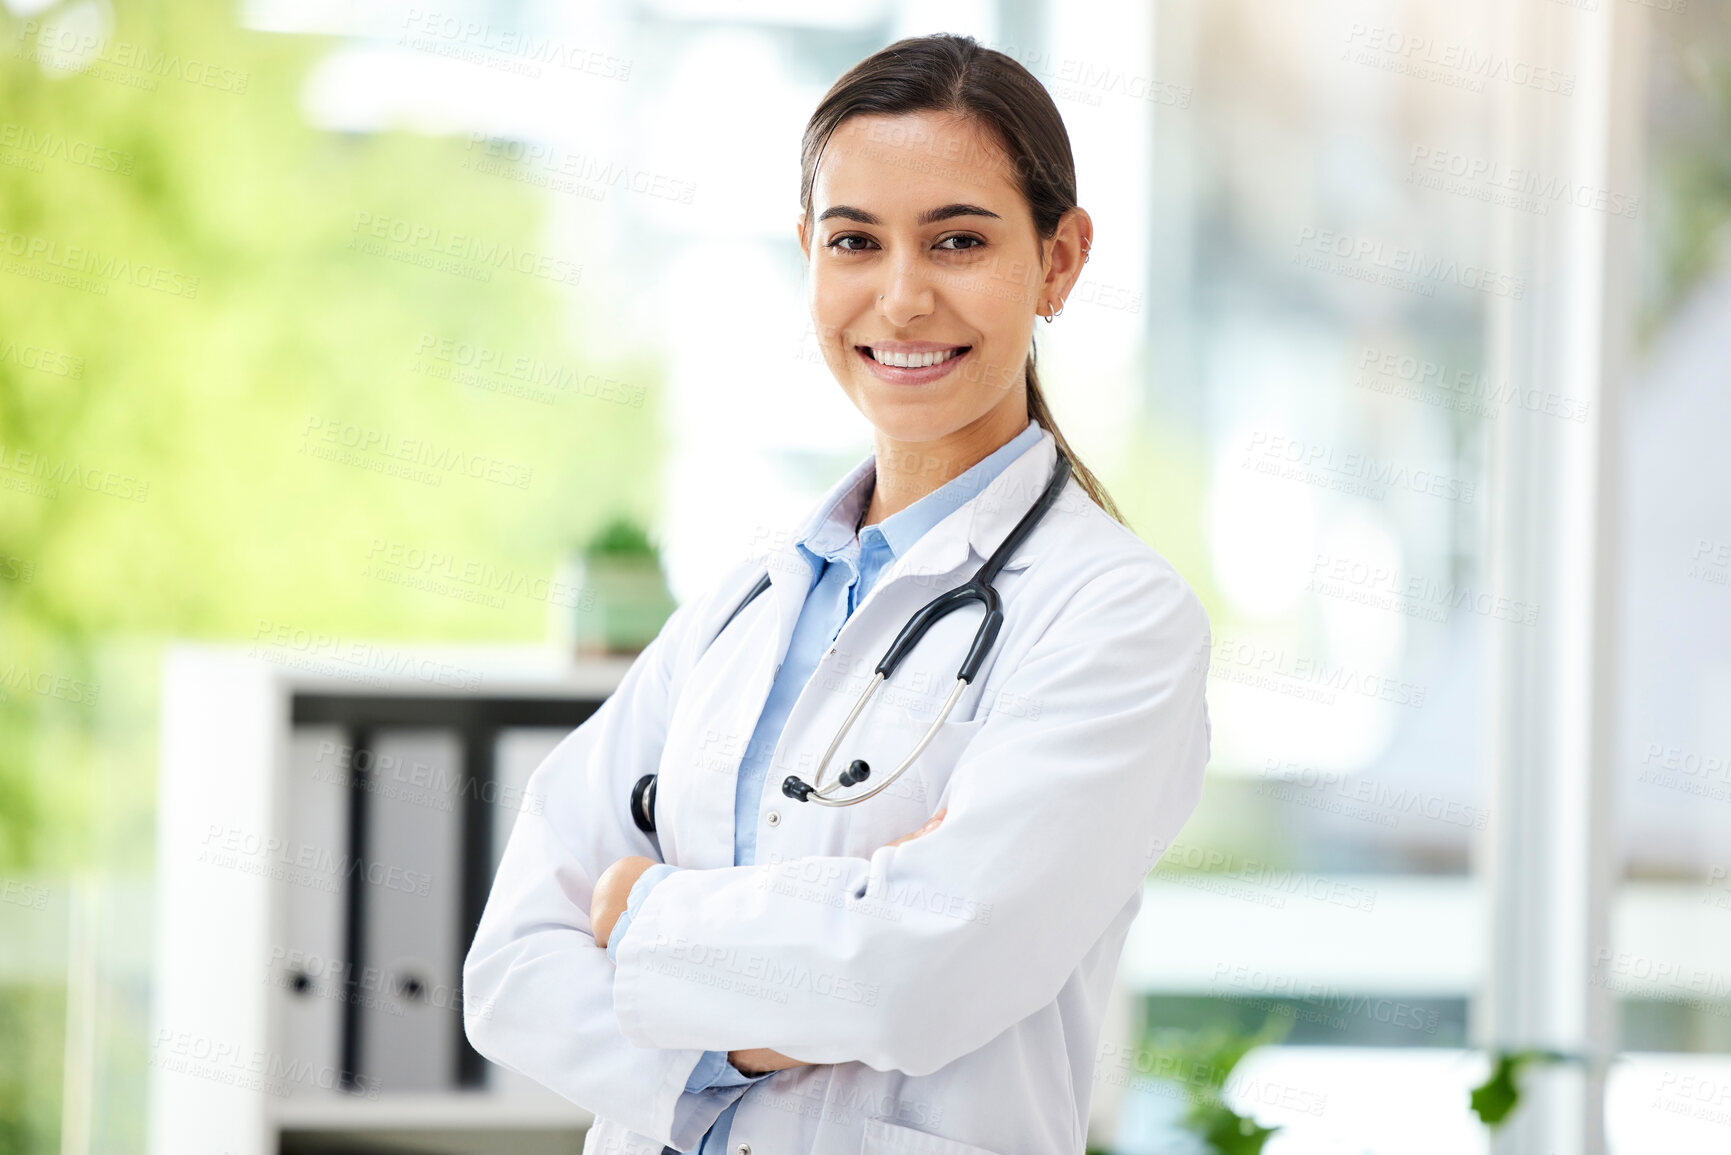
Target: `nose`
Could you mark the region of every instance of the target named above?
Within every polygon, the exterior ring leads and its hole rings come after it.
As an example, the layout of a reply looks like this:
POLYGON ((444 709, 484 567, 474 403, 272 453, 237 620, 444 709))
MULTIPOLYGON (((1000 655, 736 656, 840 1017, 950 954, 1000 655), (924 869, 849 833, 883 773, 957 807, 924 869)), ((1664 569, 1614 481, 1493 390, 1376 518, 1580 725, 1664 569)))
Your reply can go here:
POLYGON ((886 278, 878 299, 878 311, 893 326, 901 328, 932 312, 935 304, 935 290, 917 253, 905 253, 886 263, 886 278))

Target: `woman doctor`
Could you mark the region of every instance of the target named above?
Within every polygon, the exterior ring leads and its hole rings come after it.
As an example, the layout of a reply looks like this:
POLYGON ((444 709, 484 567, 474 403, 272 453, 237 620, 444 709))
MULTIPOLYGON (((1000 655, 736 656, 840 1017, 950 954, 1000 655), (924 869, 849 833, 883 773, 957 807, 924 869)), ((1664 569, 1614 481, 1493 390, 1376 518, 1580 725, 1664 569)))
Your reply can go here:
MULTIPOLYGON (((527 785, 539 808, 518 816, 464 969, 466 1032, 478 1051, 594 1112, 585 1153, 1042 1155, 1083 1150, 1103 1009, 1146 876, 1197 804, 1210 740, 1204 695, 1210 628, 1199 602, 1173 568, 1129 530, 1056 429, 1034 373, 1033 322, 1058 316, 1093 243, 1062 119, 1042 86, 1014 60, 964 37, 930 36, 897 42, 855 66, 826 95, 805 129, 798 238, 807 259, 812 317, 829 371, 874 429, 875 450, 796 524, 672 616, 599 710, 554 750, 527 785), (940 593, 969 580, 1045 490, 1062 450, 1074 467, 1053 505, 996 576, 1005 622, 982 667, 907 773, 872 798, 846 807, 799 801, 780 788, 790 774, 807 781, 907 619, 940 593), (631 820, 633 784, 657 773, 653 835, 631 820), (766 571, 769 588, 732 615, 766 571)), ((837 766, 864 759, 884 779, 938 720, 981 617, 973 606, 940 619, 861 713, 837 751, 837 766)), ((754 356, 748 324, 731 353, 754 356)))

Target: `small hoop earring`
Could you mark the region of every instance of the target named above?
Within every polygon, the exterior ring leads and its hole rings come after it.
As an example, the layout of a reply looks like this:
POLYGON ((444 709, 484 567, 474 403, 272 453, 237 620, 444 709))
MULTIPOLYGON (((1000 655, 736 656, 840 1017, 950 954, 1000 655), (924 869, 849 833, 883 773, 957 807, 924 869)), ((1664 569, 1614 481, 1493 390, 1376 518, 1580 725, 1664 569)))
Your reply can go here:
POLYGON ((1062 313, 1063 309, 1062 304, 1051 312, 1045 315, 1043 319, 1048 323, 1052 322, 1062 313))

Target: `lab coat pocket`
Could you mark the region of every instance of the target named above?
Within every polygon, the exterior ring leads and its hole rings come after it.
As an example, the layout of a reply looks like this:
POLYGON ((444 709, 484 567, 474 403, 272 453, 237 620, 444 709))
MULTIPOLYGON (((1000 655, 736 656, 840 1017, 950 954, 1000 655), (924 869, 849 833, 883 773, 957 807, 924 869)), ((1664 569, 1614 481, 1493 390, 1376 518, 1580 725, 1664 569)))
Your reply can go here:
MULTIPOLYGON (((876 849, 919 828, 940 808, 949 778, 962 753, 983 721, 945 722, 906 772, 878 795, 841 811, 849 819, 843 854, 868 858, 876 849)), ((856 726, 859 742, 845 741, 837 755, 837 767, 846 766, 857 758, 867 761, 873 775, 852 792, 861 793, 887 778, 925 736, 931 724, 898 707, 887 707, 872 719, 863 718, 856 726)))
POLYGON ((863 1137, 858 1155, 998 1155, 988 1149, 916 1130, 881 1119, 869 1118, 864 1121, 863 1137))

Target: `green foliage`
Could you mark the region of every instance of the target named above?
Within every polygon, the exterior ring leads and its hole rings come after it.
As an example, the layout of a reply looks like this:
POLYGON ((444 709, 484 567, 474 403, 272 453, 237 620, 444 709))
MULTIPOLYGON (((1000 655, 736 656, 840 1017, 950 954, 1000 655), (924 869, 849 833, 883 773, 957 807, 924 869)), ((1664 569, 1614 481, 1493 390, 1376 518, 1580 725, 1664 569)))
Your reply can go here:
POLYGON ((619 516, 612 519, 589 540, 583 551, 585 557, 630 557, 654 559, 658 556, 657 550, 640 524, 628 517, 619 516))
MULTIPOLYGON (((544 192, 473 168, 468 139, 328 133, 306 124, 301 95, 329 42, 240 30, 229 0, 141 0, 125 5, 52 4, 25 20, 0 11, 0 874, 61 875, 87 864, 138 877, 152 867, 158 670, 170 639, 245 643, 277 628, 337 639, 535 641, 545 637, 549 607, 520 590, 544 588, 563 552, 623 504, 640 519, 656 508, 657 368, 616 346, 596 304, 620 296, 606 270, 589 263, 591 220, 565 213, 553 240, 544 192), (39 61, 36 32, 81 10, 113 12, 98 58, 82 72, 39 61), (429 247, 391 240, 393 225, 437 233, 446 251, 530 254, 581 274, 546 277, 543 262, 425 261, 429 247)), ((64 1001, 58 989, 0 988, 0 1155, 57 1151, 64 1001)), ((144 1031, 107 1004, 102 1024, 104 1101, 142 1102, 144 1031)), ((97 1150, 142 1150, 142 1108, 94 1138, 97 1150)))
MULTIPOLYGON (((51 687, 89 678, 114 638, 157 645, 170 638, 246 641, 278 627, 343 639, 535 641, 546 635, 547 605, 515 590, 552 575, 560 554, 628 495, 638 517, 655 508, 656 368, 579 326, 613 290, 606 270, 585 263, 587 221, 569 221, 549 240, 545 194, 522 183, 473 171, 467 139, 327 133, 306 124, 300 95, 327 42, 240 30, 227 0, 146 1, 117 7, 107 43, 129 45, 128 58, 206 62, 246 81, 241 92, 110 59, 80 73, 38 64, 29 23, 0 13, 0 348, 0 869, 59 869, 90 850, 85 811, 106 698, 81 707, 51 687), (554 257, 583 269, 567 283, 474 259, 463 276, 424 265, 415 246, 371 235, 381 220, 476 240, 477 247, 554 257), (542 388, 464 360, 480 347, 549 372, 542 388), (462 597, 466 573, 506 584, 503 596, 462 597)), ((148 805, 149 764, 129 767, 148 805)), ((63 4, 32 17, 40 26, 66 18, 63 4)))
POLYGON ((62 1071, 61 1028, 66 1010, 61 991, 35 987, 19 986, 0 988, 0 1155, 24 1155, 59 1150, 59 1084, 62 1071))
POLYGON ((1263 1127, 1248 1116, 1238 1114, 1223 1098, 1223 1092, 1234 1067, 1255 1047, 1280 1042, 1292 1028, 1293 1019, 1269 1015, 1257 1031, 1249 1034, 1232 1026, 1214 1026, 1198 1030, 1159 1030, 1150 1033, 1142 1047, 1157 1069, 1183 1071, 1186 1076, 1179 1083, 1190 1103, 1182 1123, 1200 1138, 1214 1155, 1259 1155, 1267 1141, 1279 1128, 1263 1127))
POLYGON ((1505 1121, 1518 1105, 1520 1097, 1518 1080, 1522 1071, 1530 1065, 1566 1061, 1568 1057, 1560 1052, 1540 1050, 1500 1051, 1494 1057, 1493 1070, 1485 1082, 1472 1090, 1470 1097, 1470 1107, 1484 1124, 1493 1129, 1505 1121))
POLYGON ((1653 81, 1647 126, 1648 186, 1638 213, 1650 238, 1652 269, 1640 325, 1650 335, 1672 317, 1684 297, 1717 265, 1731 257, 1731 133, 1731 8, 1704 4, 1675 19, 1654 22, 1653 81))

